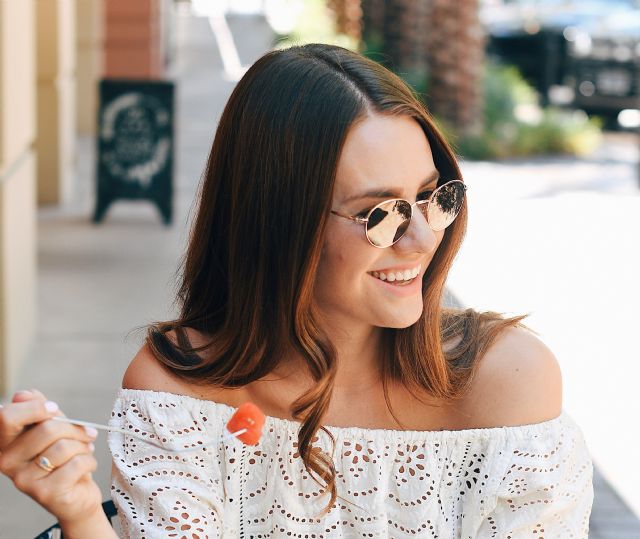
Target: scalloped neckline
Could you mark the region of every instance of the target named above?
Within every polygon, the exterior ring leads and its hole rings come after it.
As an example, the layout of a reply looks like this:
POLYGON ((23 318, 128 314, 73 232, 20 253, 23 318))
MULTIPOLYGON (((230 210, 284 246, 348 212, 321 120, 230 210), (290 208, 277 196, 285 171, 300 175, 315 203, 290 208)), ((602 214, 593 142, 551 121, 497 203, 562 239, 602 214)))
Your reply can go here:
MULTIPOLYGON (((558 416, 542 422, 520 425, 472 428, 452 430, 411 430, 376 428, 371 428, 355 426, 342 426, 322 425, 335 435, 341 438, 345 435, 367 437, 383 437, 398 436, 411 439, 429 436, 464 436, 475 435, 488 436, 502 432, 511 432, 515 434, 525 434, 542 431, 566 419, 567 413, 563 408, 558 416)), ((141 389, 119 388, 118 395, 135 394, 163 395, 169 398, 197 403, 201 406, 211 406, 226 410, 230 417, 238 408, 225 403, 170 392, 141 389)), ((280 425, 288 430, 298 430, 302 423, 291 419, 265 415, 265 422, 274 426, 280 425)))

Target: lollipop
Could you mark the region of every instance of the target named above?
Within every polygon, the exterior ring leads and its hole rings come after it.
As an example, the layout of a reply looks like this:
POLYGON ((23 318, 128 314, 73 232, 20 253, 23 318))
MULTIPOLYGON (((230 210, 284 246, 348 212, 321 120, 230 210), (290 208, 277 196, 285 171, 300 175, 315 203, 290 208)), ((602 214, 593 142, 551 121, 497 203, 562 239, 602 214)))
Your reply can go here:
POLYGON ((235 437, 247 445, 257 445, 260 439, 265 421, 265 416, 258 406, 250 402, 246 402, 238 408, 226 425, 227 433, 214 439, 183 447, 171 448, 135 433, 128 429, 58 416, 51 417, 53 420, 115 432, 119 432, 164 450, 179 452, 186 452, 200 449, 205 445, 217 444, 230 438, 235 437))
POLYGON ((228 431, 236 436, 239 440, 248 445, 257 445, 260 439, 265 421, 265 416, 258 406, 250 402, 246 402, 239 407, 228 422, 226 427, 228 431))

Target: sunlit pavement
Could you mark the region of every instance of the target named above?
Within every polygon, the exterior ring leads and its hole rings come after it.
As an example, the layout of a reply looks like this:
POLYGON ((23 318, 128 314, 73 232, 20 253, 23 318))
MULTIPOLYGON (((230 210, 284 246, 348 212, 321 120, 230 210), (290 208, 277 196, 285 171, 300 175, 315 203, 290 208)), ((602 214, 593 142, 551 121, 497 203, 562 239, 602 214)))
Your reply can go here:
MULTIPOLYGON (((466 305, 518 313, 534 311, 529 324, 540 332, 560 361, 565 380, 565 407, 582 427, 597 464, 630 501, 635 495, 630 486, 639 479, 634 458, 638 448, 636 382, 639 368, 637 347, 631 342, 633 309, 638 303, 638 285, 632 280, 638 273, 638 197, 633 177, 638 156, 634 141, 625 136, 621 142, 613 139, 594 157, 584 160, 550 158, 507 163, 464 163, 463 168, 469 187, 470 223, 468 236, 448 284, 466 305)), ((172 227, 164 227, 151 203, 118 202, 110 209, 103 225, 94 226, 88 222, 93 208, 93 140, 86 138, 79 140, 77 196, 70 206, 39 211, 39 329, 32 353, 15 388, 38 387, 59 404, 68 416, 105 423, 125 368, 139 346, 144 332, 128 334, 132 329, 173 315, 174 273, 186 242, 188 216, 220 113, 234 84, 234 55, 222 56, 209 19, 180 17, 178 28, 179 49, 173 75, 178 82, 177 105, 176 221, 172 227)), ((50 524, 53 518, 0 477, 0 538, 29 538, 50 524)), ((598 481, 590 539, 637 539, 640 534, 614 493, 598 481)), ((249 65, 271 45, 271 32, 262 19, 236 16, 226 19, 242 66, 249 65)), ((110 457, 103 432, 95 445, 100 468, 94 475, 107 499, 109 495, 110 457)))
MULTIPOLYGON (((640 302, 640 253, 637 247, 640 233, 640 193, 637 176, 640 141, 633 135, 606 135, 602 148, 587 159, 552 158, 496 163, 463 162, 463 174, 469 186, 469 223, 467 237, 449 279, 450 288, 462 302, 475 307, 513 313, 532 313, 528 323, 552 349, 560 363, 564 381, 564 407, 581 426, 597 467, 636 512, 640 513, 639 471, 636 464, 640 441, 638 383, 640 379, 640 354, 637 342, 638 306, 640 302)), ((640 537, 639 525, 629 537, 640 537)), ((613 537, 625 537, 622 527, 613 537)))

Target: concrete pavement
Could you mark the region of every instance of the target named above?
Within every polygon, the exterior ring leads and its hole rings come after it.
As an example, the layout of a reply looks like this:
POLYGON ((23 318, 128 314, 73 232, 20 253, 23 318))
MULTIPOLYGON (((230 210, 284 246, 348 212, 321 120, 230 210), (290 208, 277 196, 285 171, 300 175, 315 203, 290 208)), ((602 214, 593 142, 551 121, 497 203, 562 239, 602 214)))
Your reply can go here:
MULTIPOLYGON (((606 470, 608 478, 632 500, 631 482, 640 472, 630 468, 639 439, 632 422, 638 411, 634 391, 638 373, 631 328, 639 261, 632 248, 637 240, 638 196, 632 181, 637 151, 625 138, 586 160, 548 159, 502 163, 463 163, 471 207, 469 233, 448 285, 465 304, 513 312, 535 311, 530 321, 558 356, 565 379, 565 406, 582 425, 599 468, 606 470)), ((177 107, 176 222, 171 228, 164 227, 151 203, 116 202, 100 227, 89 224, 93 201, 94 140, 80 139, 77 196, 69 206, 39 212, 39 331, 16 388, 37 387, 59 403, 68 416, 106 423, 125 368, 139 346, 145 332, 130 330, 173 315, 174 273, 186 242, 189 213, 219 116, 234 83, 224 75, 223 64, 207 18, 178 18, 178 50, 173 74, 177 81, 177 107)), ((52 517, 1 477, 0 490, 0 538, 29 538, 52 523, 52 517)), ((640 537, 636 520, 598 474, 591 539, 640 537)), ((250 17, 229 17, 243 65, 249 64, 271 45, 271 32, 262 20, 250 17)), ((106 499, 109 495, 110 457, 103 432, 95 445, 100 467, 95 475, 106 499)))
MULTIPOLYGON (((449 287, 464 304, 511 313, 533 312, 528 322, 555 353, 562 369, 564 386, 564 406, 580 424, 598 469, 635 513, 633 537, 640 537, 637 517, 640 513, 640 471, 635 464, 640 442, 640 400, 637 396, 637 382, 640 378, 640 355, 637 344, 637 307, 640 303, 640 254, 635 246, 640 228, 640 193, 637 186, 638 141, 634 136, 608 135, 598 152, 586 159, 563 157, 525 161, 516 160, 499 163, 463 163, 462 167, 469 190, 470 218, 467 238, 450 276, 449 287)), ((626 518, 621 512, 617 518, 623 522, 626 518)))
MULTIPOLYGON (((176 178, 175 223, 170 227, 163 226, 155 208, 150 202, 114 202, 101 226, 92 225, 94 178, 94 140, 87 137, 79 140, 76 196, 67 207, 40 210, 38 229, 38 330, 32 352, 24 366, 15 389, 36 387, 61 406, 67 416, 103 423, 108 421, 114 397, 125 369, 142 342, 144 331, 131 331, 155 320, 165 320, 173 316, 174 275, 186 241, 189 214, 222 109, 235 83, 227 78, 208 19, 180 17, 178 21, 178 49, 173 74, 176 81, 176 178)), ((0 539, 20 539, 33 537, 54 522, 53 517, 15 489, 4 476, 0 476, 0 539)), ((243 64, 249 65, 271 46, 272 32, 262 19, 236 16, 228 19, 233 35, 244 37, 238 47, 243 64)), ((103 432, 95 443, 99 468, 94 476, 101 487, 104 499, 109 498, 110 457, 103 432)))

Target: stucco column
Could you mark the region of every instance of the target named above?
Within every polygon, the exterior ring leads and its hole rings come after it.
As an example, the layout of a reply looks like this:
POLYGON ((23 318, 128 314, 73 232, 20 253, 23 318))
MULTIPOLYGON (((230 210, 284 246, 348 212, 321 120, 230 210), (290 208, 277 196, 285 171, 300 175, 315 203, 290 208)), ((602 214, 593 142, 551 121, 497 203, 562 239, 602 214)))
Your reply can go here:
POLYGON ((76 40, 77 62, 76 76, 77 118, 77 131, 82 134, 95 134, 97 121, 98 95, 98 85, 104 69, 103 49, 104 43, 104 0, 78 0, 76 4, 76 40))
POLYGON ((76 11, 75 0, 36 0, 37 38, 37 130, 36 149, 38 157, 37 175, 38 179, 38 201, 42 204, 60 204, 72 197, 74 166, 75 168, 76 102, 75 72, 76 68, 76 11))
POLYGON ((35 331, 36 314, 36 161, 33 147, 36 131, 35 3, 31 0, 1 0, 0 5, 0 395, 5 395, 12 387, 22 362, 29 352, 35 331))

